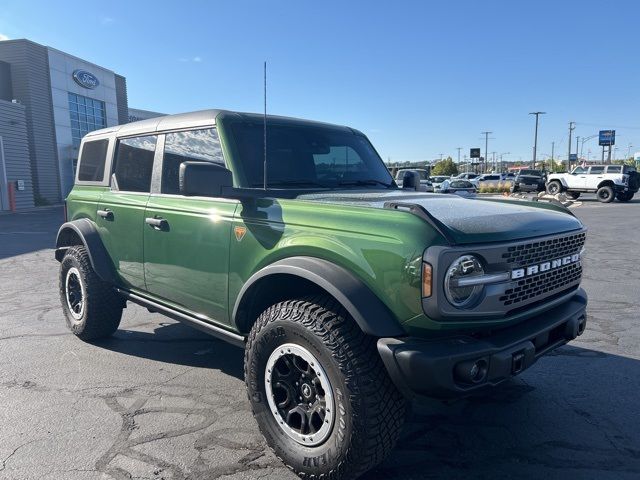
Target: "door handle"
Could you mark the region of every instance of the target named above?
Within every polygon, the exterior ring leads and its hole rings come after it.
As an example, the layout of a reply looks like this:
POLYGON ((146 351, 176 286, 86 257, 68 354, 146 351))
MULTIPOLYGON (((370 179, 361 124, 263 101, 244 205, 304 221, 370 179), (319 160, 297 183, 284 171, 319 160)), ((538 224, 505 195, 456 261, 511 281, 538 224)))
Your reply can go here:
POLYGON ((146 217, 148 218, 145 218, 145 223, 149 225, 156 230, 167 230, 169 226, 169 224, 167 220, 163 218, 150 217, 146 217))
POLYGON ((97 210, 97 215, 104 219, 109 221, 113 221, 114 219, 114 212, 108 209, 103 209, 105 210, 97 210))

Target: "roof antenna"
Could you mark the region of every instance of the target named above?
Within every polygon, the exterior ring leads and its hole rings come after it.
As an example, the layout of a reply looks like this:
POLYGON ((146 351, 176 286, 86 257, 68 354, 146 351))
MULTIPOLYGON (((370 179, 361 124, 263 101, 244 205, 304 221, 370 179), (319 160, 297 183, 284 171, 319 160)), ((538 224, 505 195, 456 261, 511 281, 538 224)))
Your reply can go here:
POLYGON ((263 173, 264 174, 263 181, 263 189, 267 191, 267 63, 265 60, 264 65, 264 133, 264 140, 263 138, 264 146, 264 154, 263 173))

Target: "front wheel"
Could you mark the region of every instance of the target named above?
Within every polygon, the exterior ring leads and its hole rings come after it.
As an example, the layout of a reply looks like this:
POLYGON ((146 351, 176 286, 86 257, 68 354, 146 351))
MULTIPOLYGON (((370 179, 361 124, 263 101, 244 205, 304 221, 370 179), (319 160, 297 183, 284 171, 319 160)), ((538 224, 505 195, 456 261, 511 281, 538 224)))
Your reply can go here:
POLYGON ((547 193, 551 195, 555 195, 561 192, 562 188, 561 182, 553 180, 555 181, 551 181, 547 184, 546 189, 547 193))
POLYGON ((602 186, 597 190, 596 195, 599 202, 605 203, 609 203, 613 201, 615 197, 614 196, 614 189, 610 186, 602 186))
POLYGON ((251 407, 260 429, 268 444, 285 464, 302 478, 322 478, 331 479, 356 478, 382 461, 390 452, 398 439, 404 419, 405 401, 392 383, 378 354, 375 339, 364 334, 344 309, 331 297, 321 295, 302 299, 283 301, 272 306, 260 315, 250 332, 245 351, 245 379, 251 407))

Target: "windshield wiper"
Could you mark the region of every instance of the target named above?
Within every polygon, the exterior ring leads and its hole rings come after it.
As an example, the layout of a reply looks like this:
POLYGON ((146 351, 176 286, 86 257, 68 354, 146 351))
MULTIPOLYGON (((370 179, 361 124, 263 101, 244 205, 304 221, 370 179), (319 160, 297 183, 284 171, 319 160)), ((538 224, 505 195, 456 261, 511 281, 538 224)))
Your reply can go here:
POLYGON ((367 179, 365 180, 360 180, 344 181, 338 182, 338 185, 351 185, 358 186, 377 185, 381 185, 387 188, 393 187, 393 184, 387 183, 379 180, 371 179, 367 179))
MULTIPOLYGON (((283 186, 301 186, 299 187, 307 186, 311 186, 323 188, 331 188, 324 184, 310 180, 280 180, 278 181, 274 181, 268 182, 268 187, 283 186)), ((262 183, 258 184, 253 184, 254 187, 262 186, 262 183)))

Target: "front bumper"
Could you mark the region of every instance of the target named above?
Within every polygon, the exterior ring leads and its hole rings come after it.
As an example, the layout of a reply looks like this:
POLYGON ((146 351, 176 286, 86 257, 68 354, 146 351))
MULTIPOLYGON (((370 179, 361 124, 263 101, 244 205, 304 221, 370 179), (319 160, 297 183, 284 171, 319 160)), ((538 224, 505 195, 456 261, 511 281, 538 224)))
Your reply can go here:
POLYGON ((493 332, 489 335, 480 337, 460 336, 430 340, 410 337, 402 338, 382 338, 378 340, 377 346, 388 373, 398 388, 408 398, 423 396, 438 398, 453 398, 463 396, 500 383, 530 367, 538 358, 582 334, 586 325, 587 294, 580 288, 567 302, 514 326, 493 332))

